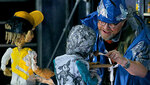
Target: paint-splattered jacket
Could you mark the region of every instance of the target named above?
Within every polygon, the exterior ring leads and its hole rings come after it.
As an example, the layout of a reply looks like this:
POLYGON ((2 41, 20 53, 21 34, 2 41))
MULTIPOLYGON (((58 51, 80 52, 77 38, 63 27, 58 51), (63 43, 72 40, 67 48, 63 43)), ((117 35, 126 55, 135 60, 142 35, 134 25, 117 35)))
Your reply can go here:
MULTIPOLYGON (((125 57, 132 60, 133 61, 138 61, 142 63, 148 70, 149 71, 150 71, 150 37, 149 32, 150 34, 150 28, 147 28, 143 23, 142 25, 144 26, 137 25, 140 24, 140 23, 137 18, 132 17, 129 17, 127 22, 125 23, 126 25, 121 31, 114 39, 114 41, 115 41, 119 40, 119 44, 117 48, 118 51, 125 57)), ((120 64, 116 71, 115 80, 114 85, 149 85, 150 83, 150 72, 147 73, 147 75, 145 78, 141 78, 137 76, 130 75, 120 64)), ((98 34, 97 21, 97 12, 93 12, 86 18, 81 20, 82 24, 86 24, 85 25, 90 27, 95 30, 95 31, 97 35, 96 43, 95 44, 93 52, 98 50, 101 52, 106 53, 106 50, 103 39, 101 38, 99 32, 98 34)), ((99 72, 98 72, 101 78, 103 78, 105 73, 105 69, 101 68, 100 68, 99 72)), ((102 56, 100 56, 100 60, 98 62, 105 64, 106 62, 106 57, 102 56)), ((93 62, 97 62, 97 57, 94 57, 93 60, 93 62)))

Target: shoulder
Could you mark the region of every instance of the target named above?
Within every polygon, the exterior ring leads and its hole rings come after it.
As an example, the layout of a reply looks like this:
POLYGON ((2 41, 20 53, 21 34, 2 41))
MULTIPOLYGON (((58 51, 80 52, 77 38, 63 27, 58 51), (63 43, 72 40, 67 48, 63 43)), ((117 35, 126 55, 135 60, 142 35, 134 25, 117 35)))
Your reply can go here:
POLYGON ((94 12, 90 14, 86 17, 82 19, 81 18, 81 23, 87 26, 92 28, 92 29, 96 30, 97 26, 97 12, 94 12))
POLYGON ((144 29, 146 36, 150 43, 150 27, 149 27, 146 25, 144 29))
POLYGON ((12 52, 13 49, 12 48, 8 48, 6 51, 12 52))
POLYGON ((27 49, 26 51, 28 51, 29 55, 36 55, 37 57, 37 55, 36 51, 35 51, 31 49, 27 49))
POLYGON ((30 48, 24 48, 24 50, 29 51, 34 51, 30 48))

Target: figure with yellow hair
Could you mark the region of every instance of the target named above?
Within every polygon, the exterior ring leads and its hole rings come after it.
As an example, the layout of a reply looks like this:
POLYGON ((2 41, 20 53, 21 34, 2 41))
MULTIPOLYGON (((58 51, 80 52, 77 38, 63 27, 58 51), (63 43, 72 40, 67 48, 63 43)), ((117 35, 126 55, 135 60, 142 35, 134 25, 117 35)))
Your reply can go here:
POLYGON ((34 31, 36 26, 42 22, 44 18, 43 14, 41 12, 36 10, 29 13, 25 11, 20 11, 16 12, 12 18, 6 22, 5 27, 6 31, 6 35, 5 38, 8 44, 9 42, 16 45, 16 47, 14 48, 8 48, 1 60, 1 68, 6 76, 12 76, 11 83, 11 85, 35 85, 36 81, 36 77, 35 74, 36 74, 42 78, 52 81, 49 83, 52 85, 54 85, 54 84, 50 77, 54 76, 54 74, 51 70, 46 68, 44 69, 41 68, 36 65, 37 62, 36 61, 37 55, 35 51, 34 51, 30 48, 23 48, 24 44, 31 41, 34 36, 33 31, 34 31), (10 59, 11 59, 11 70, 6 67, 7 64, 10 59), (12 69, 12 73, 11 71, 12 69))

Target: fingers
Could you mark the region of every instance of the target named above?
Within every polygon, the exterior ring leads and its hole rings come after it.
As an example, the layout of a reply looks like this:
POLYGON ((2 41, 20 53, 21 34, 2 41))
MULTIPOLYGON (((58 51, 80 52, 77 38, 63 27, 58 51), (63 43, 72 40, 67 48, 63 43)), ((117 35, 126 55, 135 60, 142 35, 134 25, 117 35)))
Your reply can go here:
POLYGON ((10 70, 12 69, 6 68, 4 72, 3 72, 5 76, 12 76, 12 71, 10 70))
POLYGON ((121 59, 121 57, 120 53, 116 50, 111 50, 113 51, 109 51, 106 55, 106 56, 116 62, 120 61, 119 60, 120 57, 121 59))
POLYGON ((112 59, 115 55, 116 57, 116 50, 111 50, 113 51, 109 51, 106 55, 108 57, 112 59))
POLYGON ((127 62, 126 58, 122 56, 119 52, 120 51, 114 50, 110 51, 106 54, 107 57, 111 59, 118 64, 123 65, 124 65, 125 62, 127 62))

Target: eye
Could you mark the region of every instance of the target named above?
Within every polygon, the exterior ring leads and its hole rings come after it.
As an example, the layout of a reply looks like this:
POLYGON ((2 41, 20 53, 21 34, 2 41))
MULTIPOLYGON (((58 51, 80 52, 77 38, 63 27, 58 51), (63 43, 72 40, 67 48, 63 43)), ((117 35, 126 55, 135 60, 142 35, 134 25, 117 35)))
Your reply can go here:
POLYGON ((116 26, 115 24, 110 24, 108 25, 112 28, 116 26))

